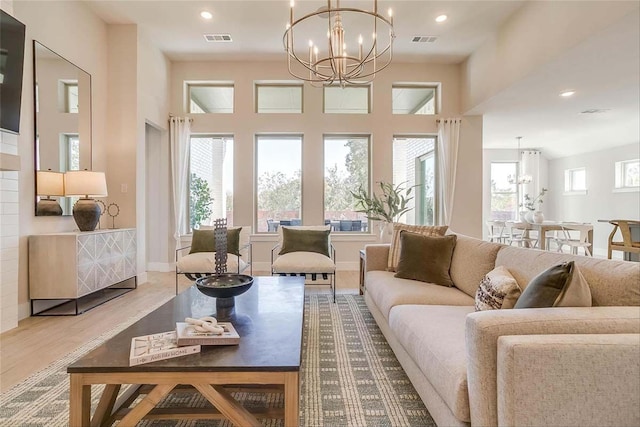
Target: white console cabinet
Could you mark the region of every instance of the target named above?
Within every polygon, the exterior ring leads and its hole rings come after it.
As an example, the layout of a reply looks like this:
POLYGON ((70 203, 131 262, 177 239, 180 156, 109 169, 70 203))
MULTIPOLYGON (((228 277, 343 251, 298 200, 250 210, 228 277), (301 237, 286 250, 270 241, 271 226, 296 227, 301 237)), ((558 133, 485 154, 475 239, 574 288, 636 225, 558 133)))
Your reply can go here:
POLYGON ((41 314, 57 315, 78 314, 85 310, 122 294, 136 287, 136 229, 110 229, 90 232, 74 232, 33 235, 29 236, 29 289, 32 308, 32 315, 41 314), (134 283, 130 286, 122 288, 113 286, 132 278, 134 283), (47 309, 37 310, 34 304, 49 300, 47 309), (69 305, 70 302, 76 310, 60 309, 61 305, 69 305))

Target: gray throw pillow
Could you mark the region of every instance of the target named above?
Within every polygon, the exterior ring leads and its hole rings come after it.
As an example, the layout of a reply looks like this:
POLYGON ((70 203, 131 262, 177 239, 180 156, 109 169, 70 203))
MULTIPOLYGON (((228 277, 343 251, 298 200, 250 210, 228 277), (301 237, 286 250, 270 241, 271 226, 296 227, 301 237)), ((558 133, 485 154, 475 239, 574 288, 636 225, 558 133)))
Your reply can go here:
POLYGON ((515 305, 514 308, 573 307, 588 307, 592 305, 591 293, 588 284, 579 270, 574 261, 570 261, 557 265, 553 266, 539 274, 531 280, 522 293, 515 305))
MULTIPOLYGON (((208 229, 204 230, 193 230, 191 248, 189 253, 206 252, 216 252, 215 245, 214 229, 208 229)), ((227 252, 239 256, 241 256, 239 249, 240 233, 242 227, 227 229, 227 252)))
POLYGON ((455 286, 450 276, 450 268, 453 251, 455 246, 457 237, 456 235, 443 236, 428 236, 403 230, 400 233, 400 257, 394 277, 416 280, 449 287, 455 286))
POLYGON ((329 240, 330 230, 319 230, 293 229, 286 227, 282 227, 283 239, 282 247, 279 253, 281 255, 293 252, 315 252, 330 257, 329 250, 329 240))

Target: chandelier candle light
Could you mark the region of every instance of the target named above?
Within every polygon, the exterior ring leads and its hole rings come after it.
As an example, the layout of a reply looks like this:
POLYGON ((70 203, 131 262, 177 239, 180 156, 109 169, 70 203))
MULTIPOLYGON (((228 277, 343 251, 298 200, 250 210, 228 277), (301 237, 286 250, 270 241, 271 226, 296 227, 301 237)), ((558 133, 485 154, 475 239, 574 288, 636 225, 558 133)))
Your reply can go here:
POLYGON ((327 0, 327 5, 296 20, 294 18, 294 0, 290 1, 290 15, 283 38, 290 74, 297 78, 319 86, 337 83, 343 87, 349 84, 361 84, 371 82, 379 72, 390 64, 393 56, 392 48, 394 36, 392 10, 388 9, 388 18, 378 13, 377 0, 373 0, 373 10, 367 10, 350 7, 340 7, 340 0, 327 0), (357 33, 353 28, 362 29, 371 26, 371 41, 365 44, 365 39, 370 38, 357 33), (314 35, 317 40, 327 37, 328 46, 326 51, 313 41, 314 35), (322 25, 314 25, 313 16, 327 20, 326 28, 322 25), (304 40, 309 36, 308 43, 298 42, 294 32, 304 33, 304 40), (345 27, 348 23, 355 35, 348 34, 345 27))

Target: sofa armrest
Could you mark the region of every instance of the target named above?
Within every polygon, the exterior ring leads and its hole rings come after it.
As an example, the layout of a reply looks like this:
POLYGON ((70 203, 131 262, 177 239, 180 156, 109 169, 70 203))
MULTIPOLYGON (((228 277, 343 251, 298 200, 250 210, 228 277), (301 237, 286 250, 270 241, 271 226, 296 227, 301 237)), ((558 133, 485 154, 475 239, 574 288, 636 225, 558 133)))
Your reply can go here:
POLYGON ((640 424, 640 407, 637 401, 640 390, 640 334, 595 334, 567 335, 546 335, 503 336, 498 339, 497 365, 498 369, 497 383, 498 391, 498 426, 562 425, 567 426, 628 426, 640 424))
POLYGON ((364 271, 381 270, 383 271, 387 269, 388 263, 388 257, 390 248, 390 244, 372 244, 364 246, 365 254, 364 271))
POLYGON ((613 334, 640 333, 640 307, 597 307, 563 308, 550 308, 495 310, 471 313, 467 316, 465 328, 467 359, 467 372, 470 401, 471 423, 476 426, 494 426, 498 424, 497 393, 497 353, 499 337, 510 335, 588 334, 613 334))

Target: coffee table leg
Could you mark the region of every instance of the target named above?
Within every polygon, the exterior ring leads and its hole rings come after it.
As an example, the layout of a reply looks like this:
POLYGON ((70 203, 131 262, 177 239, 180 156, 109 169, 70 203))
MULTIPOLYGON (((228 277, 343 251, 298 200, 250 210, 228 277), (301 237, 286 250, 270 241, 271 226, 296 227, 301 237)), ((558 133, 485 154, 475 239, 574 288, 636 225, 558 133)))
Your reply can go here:
POLYGON ((70 374, 70 392, 69 423, 70 427, 81 427, 90 425, 91 385, 84 385, 82 374, 70 374))
POLYGON ((237 402, 230 393, 220 386, 212 386, 208 384, 192 384, 196 389, 229 420, 236 426, 248 426, 257 427, 262 425, 254 416, 237 402))
POLYGON ((285 427, 297 427, 299 424, 299 376, 298 372, 285 372, 284 389, 284 403, 285 417, 284 421, 285 427))
POLYGON ((118 425, 123 427, 134 426, 158 404, 166 395, 170 393, 177 384, 160 384, 155 386, 149 394, 139 403, 124 417, 122 419, 118 425))

